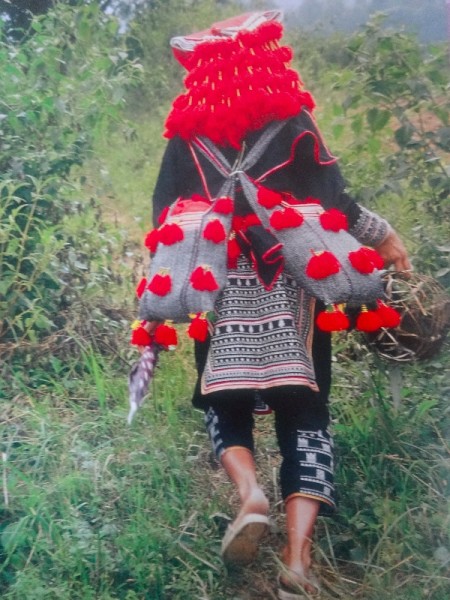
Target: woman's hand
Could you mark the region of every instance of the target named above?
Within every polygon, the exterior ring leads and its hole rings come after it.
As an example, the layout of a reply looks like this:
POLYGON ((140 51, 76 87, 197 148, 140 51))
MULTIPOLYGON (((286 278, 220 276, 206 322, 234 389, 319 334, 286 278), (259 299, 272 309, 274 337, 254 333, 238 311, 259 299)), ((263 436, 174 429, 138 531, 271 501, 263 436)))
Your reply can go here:
POLYGON ((408 271, 413 268, 409 259, 407 251, 402 241, 395 231, 393 229, 381 244, 380 244, 375 248, 384 260, 386 268, 393 265, 396 271, 408 271))

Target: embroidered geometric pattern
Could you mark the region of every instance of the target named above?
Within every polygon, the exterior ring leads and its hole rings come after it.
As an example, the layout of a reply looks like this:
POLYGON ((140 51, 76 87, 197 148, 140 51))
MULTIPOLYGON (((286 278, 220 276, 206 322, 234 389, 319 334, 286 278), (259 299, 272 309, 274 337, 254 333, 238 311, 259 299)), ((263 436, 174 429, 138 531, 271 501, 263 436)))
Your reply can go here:
POLYGON ((219 421, 218 417, 216 413, 211 406, 205 413, 204 418, 206 427, 215 455, 219 459, 225 448, 218 425, 219 421))
POLYGON ((350 230, 350 232, 361 244, 376 247, 383 241, 391 230, 389 223, 384 219, 380 217, 376 214, 361 206, 361 214, 356 222, 350 230))
POLYGON ((302 494, 321 498, 330 504, 334 506, 334 480, 333 441, 329 431, 305 431, 297 430, 297 457, 300 468, 299 475, 300 480, 299 487, 302 494))
POLYGON ((317 391, 311 353, 314 300, 307 296, 286 273, 281 274, 270 292, 265 290, 247 259, 241 258, 236 269, 230 270, 227 284, 216 302, 217 319, 202 380, 202 394, 221 390, 242 388, 265 389, 280 385, 303 385, 317 391))

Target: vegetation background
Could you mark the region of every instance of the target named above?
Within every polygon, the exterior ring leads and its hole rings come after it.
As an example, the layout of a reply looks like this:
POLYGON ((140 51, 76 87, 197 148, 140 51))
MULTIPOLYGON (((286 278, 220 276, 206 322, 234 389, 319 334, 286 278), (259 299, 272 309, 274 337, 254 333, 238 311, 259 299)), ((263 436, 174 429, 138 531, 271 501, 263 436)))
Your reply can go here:
MULTIPOLYGON (((277 553, 284 540, 282 509, 276 475, 278 459, 270 416, 257 418, 257 458, 265 488, 272 501, 273 530, 253 568, 226 573, 219 558, 220 538, 235 505, 230 486, 211 455, 200 415, 189 406, 194 377, 191 344, 182 336, 178 351, 163 354, 151 396, 131 427, 126 426, 127 373, 137 354, 129 347, 129 325, 136 311, 134 287, 146 267, 141 240, 151 221, 150 199, 164 145, 162 126, 172 98, 182 89, 182 73, 168 50, 170 36, 193 30, 248 7, 266 8, 275 3, 208 0, 1 1, 0 78, 0 392, 1 411, 0 594, 5 600, 270 599, 276 597, 277 553)), ((355 334, 335 337, 332 406, 338 461, 339 512, 332 520, 321 520, 316 535, 315 557, 324 588, 323 597, 368 600, 446 600, 450 595, 448 349, 429 362, 396 367, 380 361, 355 334)), ((441 35, 413 34, 387 27, 383 16, 367 17, 375 8, 408 8, 423 26, 437 13, 445 23, 445 2, 340 2, 340 21, 347 23, 365 7, 364 25, 349 33, 314 26, 316 15, 335 15, 336 2, 299 3, 287 18, 287 39, 294 47, 297 67, 318 101, 317 117, 325 138, 339 156, 350 187, 363 204, 385 215, 405 238, 417 271, 434 275, 446 288, 450 283, 448 224, 450 122, 448 49, 441 35)))

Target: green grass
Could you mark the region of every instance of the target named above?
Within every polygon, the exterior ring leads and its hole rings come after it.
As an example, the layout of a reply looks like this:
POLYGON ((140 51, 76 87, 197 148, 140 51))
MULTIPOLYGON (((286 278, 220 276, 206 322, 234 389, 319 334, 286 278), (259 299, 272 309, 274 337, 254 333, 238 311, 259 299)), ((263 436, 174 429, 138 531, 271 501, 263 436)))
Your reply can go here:
MULTIPOLYGON (((46 365, 47 383, 33 390, 24 385, 27 376, 18 374, 10 382, 15 401, 7 406, 2 424, 3 452, 3 503, 1 509, 1 545, 0 590, 4 599, 121 599, 274 598, 278 552, 284 540, 282 507, 274 473, 279 461, 270 417, 257 418, 257 459, 263 484, 272 502, 272 514, 276 525, 253 568, 226 573, 220 561, 219 550, 224 521, 219 514, 232 514, 236 499, 226 479, 211 455, 200 412, 192 410, 189 398, 193 383, 192 350, 185 340, 178 351, 164 354, 153 387, 153 397, 148 399, 130 427, 126 425, 127 406, 125 373, 114 362, 93 352, 82 356, 83 374, 73 379, 79 365, 61 375, 60 364, 46 365)), ((333 412, 338 461, 339 513, 334 520, 320 520, 316 536, 316 560, 324 587, 323 599, 354 597, 359 600, 423 599, 446 600, 450 587, 448 575, 448 516, 446 509, 445 471, 448 454, 444 424, 445 403, 428 401, 442 396, 445 380, 442 371, 423 383, 424 368, 412 367, 404 370, 410 387, 405 389, 401 412, 392 410, 387 391, 388 379, 371 356, 345 342, 337 354, 333 412), (422 398, 410 392, 422 389, 422 398), (352 352, 361 353, 356 364, 352 352)))
POLYGON ((139 122, 128 121, 115 132, 106 133, 96 142, 96 154, 90 163, 83 168, 83 174, 87 179, 87 183, 93 193, 102 199, 102 205, 109 219, 116 222, 120 226, 125 226, 136 239, 151 227, 151 198, 165 144, 163 137, 163 126, 166 108, 162 106, 156 115, 151 118, 140 117, 139 122))

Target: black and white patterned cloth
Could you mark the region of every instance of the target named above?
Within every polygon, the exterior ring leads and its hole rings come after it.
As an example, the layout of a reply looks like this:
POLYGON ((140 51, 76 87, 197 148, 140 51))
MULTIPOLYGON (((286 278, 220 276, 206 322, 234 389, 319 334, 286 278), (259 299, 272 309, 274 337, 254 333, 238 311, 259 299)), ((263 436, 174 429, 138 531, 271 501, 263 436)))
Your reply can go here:
POLYGON ((201 390, 203 394, 225 390, 248 388, 266 389, 283 385, 300 385, 318 391, 311 356, 314 302, 286 273, 282 273, 270 291, 265 290, 256 273, 246 258, 241 257, 235 270, 229 270, 228 282, 216 304, 218 317, 215 324, 205 368, 202 375, 201 390))

